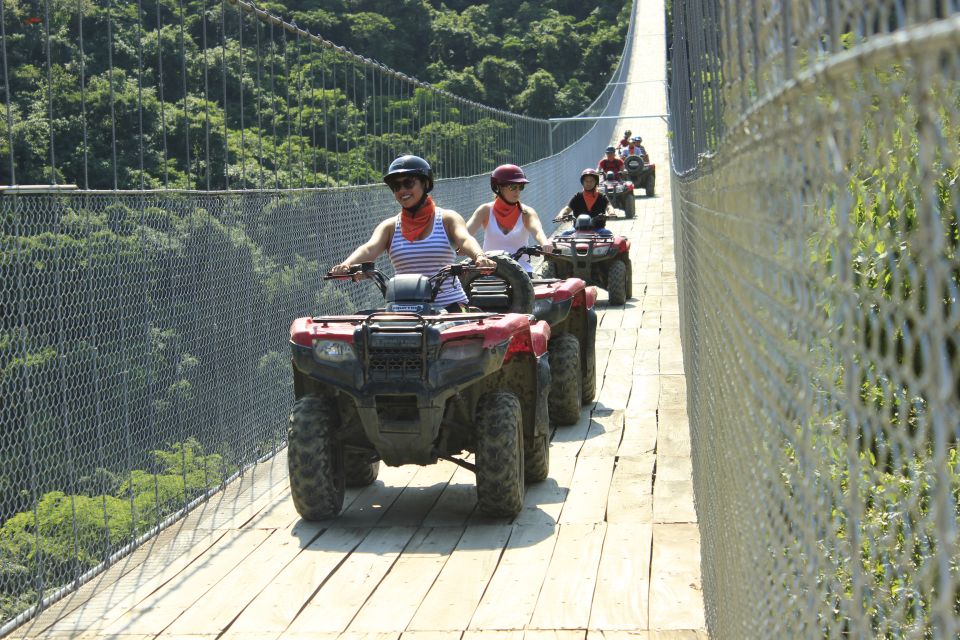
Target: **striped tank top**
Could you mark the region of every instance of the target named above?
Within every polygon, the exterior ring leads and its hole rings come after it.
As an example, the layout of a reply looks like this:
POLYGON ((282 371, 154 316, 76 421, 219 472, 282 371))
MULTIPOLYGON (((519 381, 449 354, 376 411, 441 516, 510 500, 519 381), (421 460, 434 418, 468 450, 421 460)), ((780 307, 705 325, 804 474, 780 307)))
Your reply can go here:
MULTIPOLYGON (((439 207, 435 209, 433 228, 430 235, 426 238, 411 243, 402 234, 400 224, 400 214, 398 215, 389 252, 390 259, 397 274, 419 274, 431 277, 443 267, 453 264, 457 257, 447 236, 443 223, 442 211, 439 207)), ((468 300, 457 277, 446 279, 437 294, 435 304, 445 306, 455 302, 466 303, 468 300)))

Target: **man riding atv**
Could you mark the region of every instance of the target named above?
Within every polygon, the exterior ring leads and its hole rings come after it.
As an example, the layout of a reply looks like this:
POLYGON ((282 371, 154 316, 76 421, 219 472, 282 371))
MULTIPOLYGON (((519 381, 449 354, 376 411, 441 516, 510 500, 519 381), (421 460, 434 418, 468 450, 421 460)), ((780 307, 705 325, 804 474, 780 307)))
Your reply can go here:
POLYGON ((631 141, 630 145, 621 149, 626 172, 636 188, 643 188, 647 197, 652 197, 655 191, 656 169, 655 164, 650 163, 650 159, 643 145, 641 136, 634 136, 631 141))
MULTIPOLYGON (((596 169, 586 168, 581 172, 580 181, 583 189, 574 195, 568 203, 552 220, 556 222, 586 214, 595 219, 596 223, 593 227, 599 235, 613 235, 610 231, 605 228, 605 218, 610 217, 617 217, 616 211, 607 197, 598 191, 600 175, 596 169)), ((573 233, 570 229, 566 234, 573 233)))
POLYGON ((624 161, 616 156, 616 150, 612 145, 605 148, 605 157, 598 162, 598 171, 602 176, 612 172, 618 177, 626 177, 624 161))

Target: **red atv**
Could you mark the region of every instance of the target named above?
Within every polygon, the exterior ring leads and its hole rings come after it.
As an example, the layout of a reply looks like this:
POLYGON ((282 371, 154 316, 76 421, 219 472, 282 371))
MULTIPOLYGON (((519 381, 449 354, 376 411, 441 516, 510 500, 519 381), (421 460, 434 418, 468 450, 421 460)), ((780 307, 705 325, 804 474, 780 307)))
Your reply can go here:
POLYGON ((622 179, 614 171, 608 171, 603 180, 598 187, 599 191, 605 195, 614 207, 621 209, 625 212, 625 218, 635 218, 635 202, 634 183, 630 181, 622 179))
MULTIPOLYGON (((554 246, 554 252, 544 254, 545 262, 543 273, 544 278, 566 278, 579 277, 589 284, 595 284, 607 290, 610 305, 623 305, 632 295, 632 266, 629 254, 630 242, 627 238, 614 235, 603 227, 596 228, 594 220, 603 225, 606 216, 600 215, 594 217, 584 214, 576 217, 573 230, 554 235, 551 239, 554 246)), ((561 220, 574 220, 572 214, 561 220)))
POLYGON ((597 292, 595 287, 589 286, 580 278, 556 279, 529 279, 523 270, 515 261, 524 255, 533 256, 544 254, 539 246, 521 248, 509 257, 503 252, 491 252, 486 256, 498 263, 497 275, 481 276, 475 273, 460 277, 471 304, 487 311, 502 311, 508 309, 508 305, 519 300, 529 304, 524 308, 511 308, 515 311, 531 313, 539 320, 546 321, 550 326, 551 335, 548 346, 551 376, 549 403, 550 421, 560 425, 573 424, 579 420, 581 405, 593 401, 596 391, 596 372, 595 345, 597 318, 594 308, 597 292))
POLYGON ((655 193, 656 167, 655 163, 645 163, 642 156, 636 155, 630 155, 624 158, 625 169, 633 183, 637 189, 644 189, 646 197, 653 197, 655 193))
POLYGON ((449 314, 432 303, 443 281, 471 271, 486 272, 471 265, 451 265, 429 278, 418 275, 399 275, 389 279, 367 262, 336 278, 374 278, 386 300, 385 308, 346 316, 303 317, 293 321, 290 331, 296 401, 289 420, 288 456, 291 491, 296 510, 307 521, 334 516, 342 509, 345 486, 370 485, 377 477, 380 461, 392 466, 407 464, 428 465, 444 458, 475 472, 479 509, 490 516, 509 516, 521 511, 526 483, 544 480, 549 472, 549 428, 547 400, 550 378, 548 359, 544 356, 550 335, 549 325, 526 314, 485 312, 449 314), (465 451, 475 454, 475 464, 456 457, 465 451))

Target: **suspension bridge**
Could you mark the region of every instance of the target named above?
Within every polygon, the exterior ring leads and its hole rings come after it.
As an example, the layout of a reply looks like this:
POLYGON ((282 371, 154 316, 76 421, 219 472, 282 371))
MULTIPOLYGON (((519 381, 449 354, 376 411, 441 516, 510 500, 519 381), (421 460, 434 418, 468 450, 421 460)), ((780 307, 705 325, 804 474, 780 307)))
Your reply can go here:
POLYGON ((356 54, 243 0, 220 0, 192 16, 184 2, 0 4, 4 88, 0 212, 0 460, 0 634, 13 638, 362 638, 415 640, 697 638, 956 638, 960 632, 960 459, 958 188, 960 169, 960 7, 954 2, 799 3, 766 1, 634 2, 620 62, 595 101, 576 118, 530 119, 464 99, 356 54), (378 174, 400 152, 427 157, 439 175, 434 198, 465 216, 489 197, 488 172, 503 161, 521 164, 532 182, 522 196, 547 222, 577 188, 576 178, 625 128, 641 134, 660 170, 656 198, 636 198, 637 218, 609 223, 632 240, 633 296, 622 309, 599 302, 597 395, 575 425, 551 429, 549 479, 528 487, 522 513, 507 521, 477 514, 473 476, 453 464, 384 468, 373 486, 348 490, 342 514, 325 522, 302 522, 292 507, 286 471, 286 416, 292 399, 286 329, 293 317, 375 306, 370 286, 331 286, 319 278, 396 206, 378 174))

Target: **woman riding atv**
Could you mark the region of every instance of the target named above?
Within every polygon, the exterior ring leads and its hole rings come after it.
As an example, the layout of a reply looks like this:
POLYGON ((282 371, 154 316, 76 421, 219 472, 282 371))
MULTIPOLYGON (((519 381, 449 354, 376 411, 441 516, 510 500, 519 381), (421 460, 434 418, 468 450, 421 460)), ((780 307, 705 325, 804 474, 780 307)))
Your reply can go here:
MULTIPOLYGON (((575 218, 581 215, 586 214, 591 216, 594 230, 601 235, 613 235, 611 231, 605 228, 605 221, 607 217, 617 217, 616 211, 604 194, 598 192, 597 188, 600 176, 599 172, 591 167, 581 171, 580 180, 583 189, 574 195, 568 203, 554 218, 553 222, 560 222, 571 217, 575 218)), ((567 230, 563 235, 571 234, 574 230, 567 230)))
MULTIPOLYGON (((534 209, 520 203, 520 194, 529 182, 520 166, 506 164, 495 168, 490 177, 490 186, 495 195, 494 201, 479 206, 466 224, 467 232, 474 236, 482 226, 484 230, 483 251, 505 250, 510 255, 527 244, 531 234, 536 243, 545 248, 549 247, 549 240, 544 232, 538 215, 534 209)), ((524 255, 518 261, 527 273, 532 275, 533 269, 528 256, 524 255)))
MULTIPOLYGON (((333 275, 349 273, 351 265, 373 261, 387 251, 397 274, 418 274, 431 276, 441 268, 454 262, 459 252, 474 260, 477 266, 495 268, 497 264, 486 257, 479 244, 467 231, 465 222, 457 212, 436 207, 429 193, 433 187, 433 173, 429 163, 416 155, 403 155, 392 161, 383 179, 402 208, 400 213, 385 220, 377 226, 369 240, 355 249, 342 263, 332 267, 330 271, 333 275)), ((443 284, 434 301, 452 312, 466 311, 467 297, 457 278, 450 278, 443 284)))

